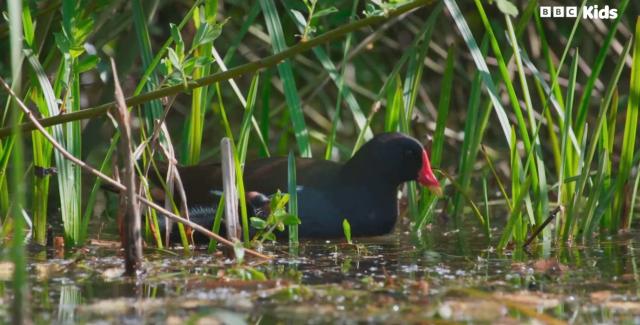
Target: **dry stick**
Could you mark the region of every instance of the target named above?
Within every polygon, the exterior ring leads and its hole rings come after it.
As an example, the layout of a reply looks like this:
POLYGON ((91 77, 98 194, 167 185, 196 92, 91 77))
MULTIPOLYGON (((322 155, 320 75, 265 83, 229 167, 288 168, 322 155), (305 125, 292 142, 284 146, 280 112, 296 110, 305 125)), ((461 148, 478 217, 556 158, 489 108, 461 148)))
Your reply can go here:
POLYGON ((223 187, 225 203, 225 219, 228 238, 233 241, 239 240, 240 234, 240 230, 238 214, 238 193, 236 187, 236 174, 233 151, 230 139, 225 136, 221 141, 220 145, 221 151, 221 162, 223 183, 223 187))
MULTIPOLYGON (((384 22, 418 8, 436 2, 433 0, 417 0, 392 10, 387 11, 385 15, 368 17, 342 26, 309 40, 290 47, 286 50, 260 60, 248 63, 229 70, 213 74, 187 83, 186 87, 182 84, 163 88, 136 96, 127 98, 126 103, 128 107, 140 105, 146 102, 175 94, 181 92, 213 84, 217 82, 238 77, 247 73, 253 73, 263 69, 277 65, 286 59, 347 34, 365 27, 384 22)), ((116 106, 114 102, 110 102, 95 107, 43 119, 39 121, 41 125, 47 127, 53 125, 99 116, 116 106)), ((32 122, 20 124, 19 129, 24 132, 33 130, 38 127, 32 122)), ((11 127, 0 128, 0 139, 11 135, 11 127)))
POLYGON ((131 142, 130 113, 125 103, 123 93, 118 78, 115 61, 111 57, 111 64, 114 81, 114 87, 118 118, 122 135, 120 139, 121 149, 124 153, 124 160, 125 182, 127 186, 126 197, 127 205, 122 243, 124 249, 125 265, 126 274, 130 276, 135 275, 136 271, 140 268, 143 256, 142 251, 141 227, 139 202, 136 198, 135 163, 133 155, 131 142))
POLYGON ((563 210, 563 206, 559 206, 549 213, 549 215, 545 221, 537 228, 536 228, 523 245, 522 247, 526 249, 526 248, 537 236, 555 217, 559 211, 563 210))
MULTIPOLYGON (((174 94, 166 103, 163 115, 160 119, 156 121, 153 131, 150 137, 138 146, 134 153, 134 160, 138 160, 144 150, 149 146, 150 148, 150 156, 153 158, 156 146, 159 146, 168 163, 167 168, 167 173, 165 176, 165 184, 168 190, 165 193, 165 209, 169 210, 172 209, 173 191, 177 188, 181 201, 181 210, 183 215, 186 220, 190 220, 187 200, 183 184, 177 169, 175 155, 170 135, 166 126, 165 121, 176 97, 174 94), (158 141, 161 133, 162 132, 168 145, 168 148, 158 141)), ((170 245, 170 241, 173 224, 173 220, 167 219, 165 223, 165 242, 167 246, 170 245)), ((144 175, 147 176, 153 164, 153 161, 145 167, 144 175)))
MULTIPOLYGON (((16 100, 20 107, 36 129, 66 158, 93 175, 101 179, 119 191, 127 191, 126 187, 108 176, 77 158, 70 153, 63 147, 49 134, 23 102, 17 96, 3 78, 0 76, 0 82, 7 92, 16 100)), ((166 217, 173 220, 184 224, 223 244, 233 247, 233 243, 221 236, 210 231, 198 224, 190 221, 178 216, 140 195, 136 194, 138 201, 151 208, 155 209, 166 217)), ((265 259, 273 258, 250 249, 245 249, 246 254, 265 259)))
MULTIPOLYGON (((167 174, 165 176, 165 182, 169 190, 165 194, 165 207, 170 210, 170 203, 174 196, 174 191, 177 189, 181 204, 180 208, 187 221, 190 220, 188 205, 186 194, 182 180, 175 162, 175 154, 172 147, 166 148, 162 143, 158 143, 162 152, 168 162, 167 174)), ((165 240, 168 246, 170 243, 170 236, 171 234, 173 221, 167 220, 165 223, 165 240)), ((162 127, 169 142, 169 146, 172 146, 166 125, 163 124, 162 127)))

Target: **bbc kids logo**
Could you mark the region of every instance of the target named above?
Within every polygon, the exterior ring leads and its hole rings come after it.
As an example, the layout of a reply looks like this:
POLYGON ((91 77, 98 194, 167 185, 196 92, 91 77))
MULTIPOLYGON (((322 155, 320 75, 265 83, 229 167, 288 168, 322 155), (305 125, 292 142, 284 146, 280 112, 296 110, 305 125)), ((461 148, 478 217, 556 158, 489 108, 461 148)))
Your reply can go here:
MULTIPOLYGON (((540 6, 540 18, 577 18, 580 13, 579 7, 575 6, 540 6)), ((618 12, 616 8, 609 7, 608 5, 601 7, 597 5, 590 6, 584 6, 581 13, 582 19, 616 19, 618 16, 618 12)))

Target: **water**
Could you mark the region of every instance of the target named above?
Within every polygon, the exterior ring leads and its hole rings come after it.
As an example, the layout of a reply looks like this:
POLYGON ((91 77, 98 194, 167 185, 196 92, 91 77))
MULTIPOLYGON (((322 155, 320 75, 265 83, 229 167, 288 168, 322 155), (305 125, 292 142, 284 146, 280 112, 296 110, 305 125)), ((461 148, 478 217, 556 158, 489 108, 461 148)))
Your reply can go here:
MULTIPOLYGON (((532 252, 519 251, 495 252, 480 234, 451 232, 439 228, 425 232, 423 242, 413 241, 408 233, 398 233, 385 237, 358 241, 355 247, 336 242, 303 242, 298 256, 290 256, 285 246, 267 246, 266 250, 279 256, 271 263, 248 262, 249 266, 237 266, 220 254, 210 255, 202 250, 185 257, 179 249, 168 253, 146 250, 145 272, 134 279, 122 277, 122 262, 118 249, 97 242, 80 251, 70 252, 63 258, 56 258, 51 251, 31 252, 29 265, 32 316, 36 323, 111 323, 126 324, 149 323, 263 323, 347 323, 368 322, 407 323, 427 321, 444 322, 518 323, 536 321, 545 323, 640 323, 640 273, 637 268, 638 250, 637 233, 618 236, 584 246, 542 249, 534 247, 532 252)), ((0 271, 0 322, 9 322, 11 295, 9 277, 0 271)))

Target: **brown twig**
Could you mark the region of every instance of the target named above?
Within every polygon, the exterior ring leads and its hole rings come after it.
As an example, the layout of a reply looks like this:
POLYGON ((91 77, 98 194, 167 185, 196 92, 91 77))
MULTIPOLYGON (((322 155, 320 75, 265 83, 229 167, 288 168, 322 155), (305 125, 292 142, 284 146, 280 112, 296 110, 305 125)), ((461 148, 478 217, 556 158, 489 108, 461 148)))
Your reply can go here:
MULTIPOLYGON (((66 158, 96 177, 98 177, 118 191, 127 191, 126 187, 83 161, 77 158, 70 153, 55 140, 38 121, 24 103, 13 91, 3 78, 0 76, 0 82, 7 92, 14 98, 27 117, 32 123, 34 128, 38 130, 53 146, 57 150, 66 158)), ((210 238, 214 238, 221 243, 233 247, 233 243, 221 236, 210 231, 198 224, 185 219, 176 215, 144 197, 136 193, 137 200, 151 208, 155 209, 166 217, 173 220, 184 224, 200 232, 210 238)), ((245 249, 246 254, 265 259, 273 258, 250 249, 245 249)))
MULTIPOLYGON (((220 81, 236 78, 247 73, 253 73, 276 65, 287 59, 320 45, 365 27, 381 23, 428 4, 434 3, 434 0, 417 0, 389 11, 384 15, 367 17, 342 26, 309 40, 290 47, 286 50, 265 58, 224 71, 206 76, 202 78, 188 82, 186 86, 182 84, 159 89, 136 96, 127 98, 126 102, 128 107, 139 105, 149 101, 173 95, 182 92, 210 85, 220 81)), ((95 107, 43 119, 39 121, 41 125, 47 127, 53 125, 94 117, 102 115, 115 106, 115 102, 110 102, 95 107)), ((24 132, 31 131, 37 128, 33 121, 19 125, 20 130, 24 132)), ((11 127, 0 128, 0 139, 11 134, 11 127)))
POLYGON ((537 228, 536 228, 523 245, 523 248, 527 249, 527 247, 537 236, 555 217, 559 211, 563 210, 562 206, 558 206, 557 208, 550 212, 550 213, 546 220, 537 228))
POLYGON ((114 81, 114 88, 117 110, 117 114, 122 134, 120 139, 121 143, 121 150, 124 156, 123 160, 125 176, 125 181, 127 186, 126 197, 127 207, 125 217, 125 231, 123 232, 122 245, 124 250, 126 275, 133 276, 140 267, 143 258, 142 251, 141 227, 139 202, 136 198, 135 163, 131 138, 130 117, 130 113, 126 106, 123 94, 118 77, 115 61, 111 57, 111 64, 114 81))

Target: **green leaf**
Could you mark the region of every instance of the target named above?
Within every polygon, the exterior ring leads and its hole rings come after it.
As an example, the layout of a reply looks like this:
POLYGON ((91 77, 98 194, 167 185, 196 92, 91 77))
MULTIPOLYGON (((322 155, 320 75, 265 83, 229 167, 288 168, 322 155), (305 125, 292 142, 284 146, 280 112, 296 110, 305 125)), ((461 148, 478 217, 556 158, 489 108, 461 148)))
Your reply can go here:
POLYGON ((75 25, 72 29, 72 34, 73 40, 75 45, 81 46, 86 40, 93 30, 94 20, 90 17, 85 18, 73 20, 75 21, 75 25))
POLYGON ((250 218, 251 226, 256 229, 261 230, 265 229, 267 226, 267 222, 264 220, 260 218, 256 217, 252 217, 250 218))
POLYGON ((290 197, 289 194, 284 194, 279 191, 274 195, 270 203, 270 207, 271 209, 274 213, 281 210, 285 207, 288 202, 290 197))
POLYGON ((71 45, 67 37, 62 33, 54 33, 54 37, 56 45, 61 52, 64 53, 68 53, 70 49, 71 45))
POLYGON ((342 227, 343 225, 343 231, 346 239, 349 244, 352 244, 351 229, 350 224, 346 218, 343 220, 342 227))
POLYGON ((506 15, 511 15, 509 16, 515 17, 517 16, 519 12, 517 7, 508 0, 496 0, 496 3, 499 10, 506 15))
POLYGON ((215 62, 215 58, 212 57, 208 55, 204 56, 203 56, 195 58, 195 67, 200 67, 207 66, 215 62))
POLYGON ((217 0, 207 0, 205 3, 205 8, 204 13, 206 18, 206 22, 211 24, 215 22, 216 17, 218 9, 218 5, 219 5, 217 0))
POLYGON ((312 18, 316 18, 332 14, 333 13, 338 12, 338 10, 337 8, 332 6, 332 7, 327 8, 320 10, 316 12, 312 15, 312 18))
POLYGON ((88 55, 79 60, 79 61, 76 67, 78 73, 81 73, 94 69, 100 61, 100 58, 96 55, 88 55))
POLYGON ((292 13, 295 20, 298 25, 303 27, 307 25, 306 19, 304 15, 300 12, 298 10, 290 9, 291 13, 292 13))
POLYGON ((302 223, 301 222, 300 220, 297 216, 290 214, 284 214, 281 220, 281 221, 284 225, 291 226, 297 225, 302 223))
POLYGON ((186 76, 187 75, 192 75, 192 73, 195 67, 196 58, 191 57, 191 58, 188 59, 184 61, 183 66, 183 70, 186 76))
POLYGON ((222 28, 222 24, 217 24, 211 25, 204 22, 198 29, 194 37, 192 44, 192 49, 204 44, 209 44, 214 42, 214 40, 218 38, 221 34, 222 28))
POLYGON ((365 16, 369 17, 373 16, 377 16, 383 13, 383 11, 377 8, 372 4, 371 3, 367 3, 365 6, 365 8, 364 12, 365 16))
POLYGON ((33 45, 34 33, 35 28, 31 17, 31 13, 29 5, 26 2, 23 7, 22 16, 24 39, 26 42, 30 47, 33 45))
POLYGON ((179 28, 175 24, 171 23, 170 25, 170 29, 171 35, 173 40, 176 45, 176 48, 178 52, 183 52, 184 48, 184 42, 181 35, 179 28))
POLYGON ((168 51, 168 56, 173 66, 178 70, 183 70, 182 65, 178 56, 176 53, 173 49, 174 48, 169 48, 168 51))

